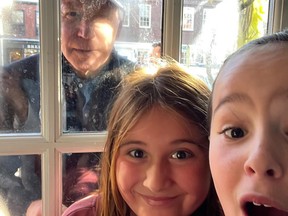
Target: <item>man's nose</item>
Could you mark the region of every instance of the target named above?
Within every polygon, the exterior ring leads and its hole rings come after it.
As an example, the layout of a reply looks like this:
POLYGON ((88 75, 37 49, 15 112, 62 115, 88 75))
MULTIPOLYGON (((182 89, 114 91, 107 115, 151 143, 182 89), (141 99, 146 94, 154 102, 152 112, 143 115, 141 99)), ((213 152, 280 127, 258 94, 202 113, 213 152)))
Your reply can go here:
POLYGON ((77 31, 77 36, 85 39, 89 39, 93 37, 94 35, 94 31, 93 26, 91 20, 87 19, 82 19, 79 23, 77 31))
POLYGON ((164 162, 158 162, 154 164, 152 164, 148 167, 146 171, 146 175, 145 179, 143 183, 144 186, 150 189, 150 191, 155 192, 159 192, 168 188, 171 186, 172 182, 173 181, 171 177, 172 173, 170 171, 169 164, 164 162))
POLYGON ((253 177, 257 177, 275 179, 280 179, 284 174, 283 160, 285 157, 285 149, 283 149, 283 143, 284 141, 268 133, 265 135, 259 135, 252 144, 252 148, 249 150, 248 157, 244 165, 244 170, 246 174, 253 177))

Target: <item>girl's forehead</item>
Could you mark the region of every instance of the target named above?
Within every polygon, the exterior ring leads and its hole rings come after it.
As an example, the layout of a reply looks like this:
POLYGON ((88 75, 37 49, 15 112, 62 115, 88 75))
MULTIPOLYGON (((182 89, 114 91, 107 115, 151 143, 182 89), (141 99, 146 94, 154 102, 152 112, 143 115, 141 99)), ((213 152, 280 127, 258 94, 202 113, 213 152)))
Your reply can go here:
POLYGON ((262 98, 264 102, 270 101, 284 89, 287 89, 288 77, 288 48, 287 43, 283 46, 273 43, 275 44, 263 45, 254 49, 239 53, 231 58, 223 67, 214 85, 212 101, 213 110, 223 102, 227 100, 231 101, 232 95, 244 95, 249 96, 250 99, 255 100, 259 100, 256 98, 262 98))
POLYGON ((245 50, 231 57, 223 66, 220 71, 215 84, 219 82, 224 78, 225 79, 229 78, 239 80, 245 75, 247 74, 248 76, 253 74, 251 71, 258 72, 254 75, 259 76, 263 75, 263 72, 270 73, 274 73, 278 70, 288 68, 288 63, 287 59, 288 55, 288 43, 281 43, 272 43, 264 45, 260 45, 247 50, 245 50), (273 65, 277 66, 273 71, 273 65))

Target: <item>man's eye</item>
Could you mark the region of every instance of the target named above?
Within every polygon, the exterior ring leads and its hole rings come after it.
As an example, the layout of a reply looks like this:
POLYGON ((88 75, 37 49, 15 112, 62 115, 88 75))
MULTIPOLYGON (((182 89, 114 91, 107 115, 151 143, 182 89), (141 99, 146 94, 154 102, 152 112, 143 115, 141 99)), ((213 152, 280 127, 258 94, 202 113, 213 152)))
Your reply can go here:
POLYGON ((192 154, 186 151, 178 151, 174 153, 170 156, 174 159, 186 159, 192 157, 192 154))
POLYGON ((79 12, 73 11, 69 11, 65 13, 64 16, 69 19, 81 18, 81 14, 79 12))
POLYGON ((231 138, 240 138, 244 137, 245 133, 243 129, 239 128, 228 128, 224 130, 223 131, 222 133, 228 137, 231 138))
POLYGON ((134 150, 133 150, 129 152, 129 155, 135 158, 143 158, 145 155, 143 151, 138 149, 134 150))

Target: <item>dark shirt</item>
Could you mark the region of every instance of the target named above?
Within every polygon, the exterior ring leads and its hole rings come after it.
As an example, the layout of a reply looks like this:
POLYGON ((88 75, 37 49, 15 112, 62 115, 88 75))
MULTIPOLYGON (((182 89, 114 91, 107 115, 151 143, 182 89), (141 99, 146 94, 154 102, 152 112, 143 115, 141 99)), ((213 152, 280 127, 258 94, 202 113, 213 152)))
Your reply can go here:
MULTIPOLYGON (((64 110, 64 123, 63 128, 66 132, 89 131, 101 131, 106 130, 107 108, 112 101, 117 89, 116 89, 122 78, 134 69, 134 64, 125 58, 119 56, 116 52, 112 52, 110 60, 94 77, 86 79, 82 79, 78 77, 75 71, 65 58, 63 55, 62 62, 62 79, 64 99, 64 110)), ((6 116, 5 127, 1 128, 0 131, 5 128, 7 132, 40 132, 40 100, 39 55, 35 55, 16 62, 4 67, 4 72, 9 73, 13 79, 17 77, 20 81, 20 85, 29 101, 29 111, 28 118, 25 124, 20 127, 15 128, 13 111, 8 109, 8 113, 6 116)))

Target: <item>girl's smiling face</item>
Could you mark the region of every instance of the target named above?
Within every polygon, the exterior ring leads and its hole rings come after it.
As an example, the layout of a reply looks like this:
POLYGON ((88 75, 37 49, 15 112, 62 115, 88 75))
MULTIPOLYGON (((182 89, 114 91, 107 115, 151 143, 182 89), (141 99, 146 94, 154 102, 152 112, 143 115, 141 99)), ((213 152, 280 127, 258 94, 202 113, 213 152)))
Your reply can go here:
POLYGON ((210 139, 210 165, 215 187, 226 216, 288 216, 288 113, 288 45, 274 45, 264 45, 233 57, 223 68, 215 84, 213 94, 210 139))
POLYGON ((208 160, 208 142, 207 137, 204 137, 198 127, 190 124, 180 116, 157 106, 143 115, 132 129, 127 134, 120 146, 118 157, 116 161, 116 179, 119 190, 125 201, 136 215, 147 216, 163 216, 176 215, 180 216, 189 215, 197 209, 205 199, 208 193, 210 187, 211 179, 208 160))

